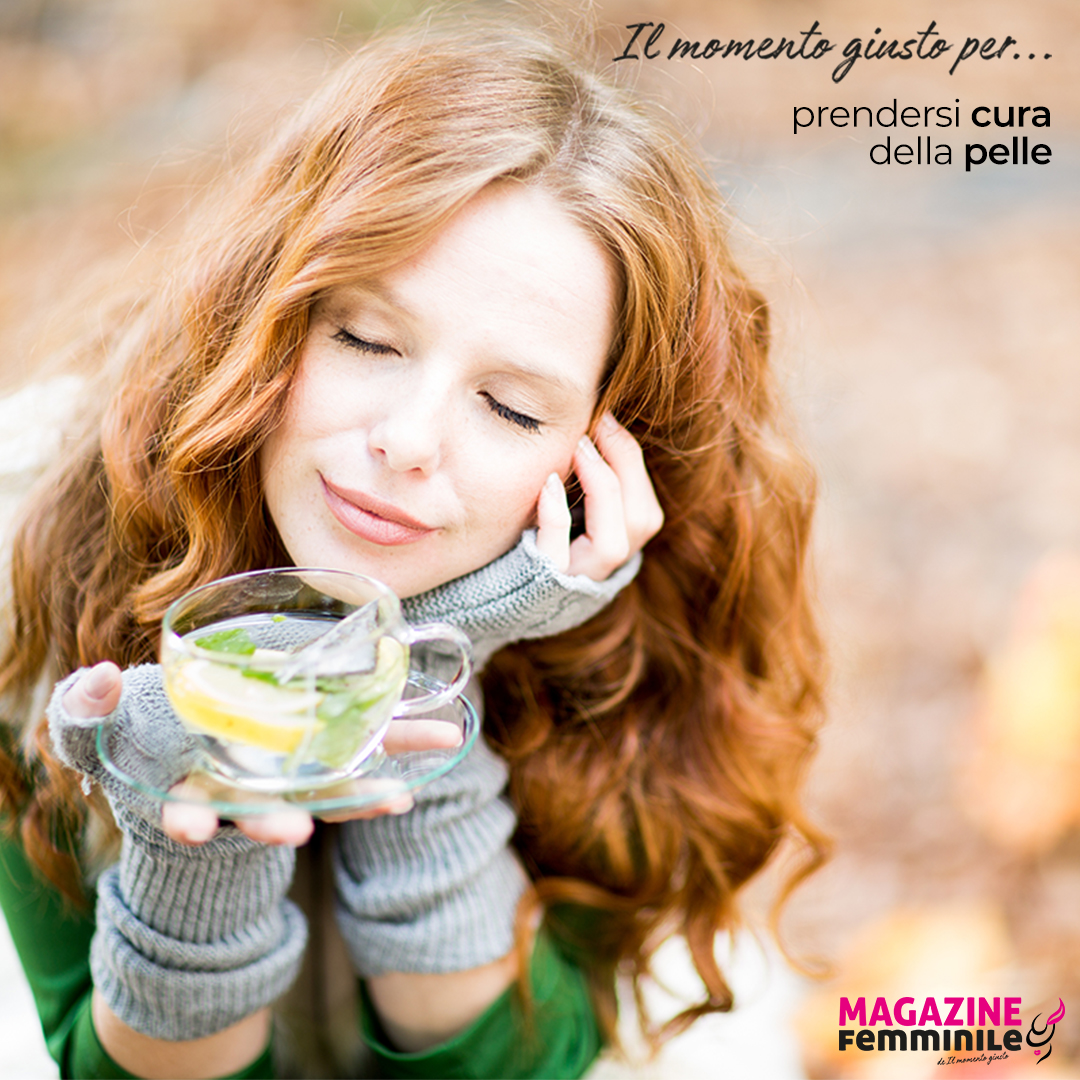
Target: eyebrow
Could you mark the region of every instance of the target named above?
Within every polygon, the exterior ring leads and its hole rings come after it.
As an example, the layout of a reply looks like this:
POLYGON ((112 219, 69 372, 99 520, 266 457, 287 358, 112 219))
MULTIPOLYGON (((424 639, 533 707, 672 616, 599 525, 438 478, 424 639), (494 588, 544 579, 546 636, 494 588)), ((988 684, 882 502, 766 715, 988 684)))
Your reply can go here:
MULTIPOLYGON (((578 394, 594 400, 599 389, 593 390, 573 378, 569 378, 559 373, 531 363, 527 360, 500 354, 497 360, 503 367, 530 381, 549 383, 570 394, 578 394)), ((372 280, 340 287, 341 292, 356 298, 371 298, 404 314, 408 318, 418 322, 418 317, 412 309, 380 281, 372 280)), ((340 305, 331 305, 332 310, 340 305)))

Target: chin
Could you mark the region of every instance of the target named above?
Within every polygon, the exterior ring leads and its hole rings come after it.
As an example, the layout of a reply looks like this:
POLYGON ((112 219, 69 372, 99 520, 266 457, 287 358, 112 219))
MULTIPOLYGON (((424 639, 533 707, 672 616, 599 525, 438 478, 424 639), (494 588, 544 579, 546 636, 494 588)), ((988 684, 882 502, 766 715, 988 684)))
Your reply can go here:
POLYGON ((395 549, 381 549, 373 554, 335 545, 333 550, 325 550, 316 562, 297 562, 297 565, 326 566, 374 578, 388 586, 401 599, 417 596, 481 568, 514 548, 527 524, 496 544, 489 539, 484 551, 478 554, 474 545, 468 545, 468 553, 458 551, 456 559, 440 560, 436 551, 410 551, 408 546, 395 549))
POLYGON ((401 600, 424 593, 468 571, 450 571, 442 575, 429 565, 415 569, 397 568, 385 565, 372 565, 363 560, 353 560, 342 565, 343 569, 377 579, 390 588, 401 600))

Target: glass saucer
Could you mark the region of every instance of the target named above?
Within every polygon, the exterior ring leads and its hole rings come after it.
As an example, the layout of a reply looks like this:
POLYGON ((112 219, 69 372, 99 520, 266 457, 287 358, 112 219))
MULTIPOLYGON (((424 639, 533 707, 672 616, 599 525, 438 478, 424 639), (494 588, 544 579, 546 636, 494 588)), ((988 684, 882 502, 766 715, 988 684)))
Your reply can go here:
MULTIPOLYGON (((327 785, 272 794, 243 788, 218 770, 210 755, 203 755, 181 786, 165 791, 130 776, 116 763, 110 749, 117 735, 112 723, 107 721, 97 729, 97 752, 107 771, 136 792, 160 802, 197 803, 211 808, 225 819, 271 812, 287 806, 297 806, 314 815, 332 816, 358 810, 378 809, 382 805, 401 801, 403 797, 450 771, 463 759, 477 739, 480 726, 478 713, 464 695, 429 711, 424 718, 452 722, 462 733, 461 745, 450 749, 436 749, 387 755, 381 746, 352 774, 327 785)), ((410 685, 419 689, 426 688, 424 675, 410 673, 410 685)))

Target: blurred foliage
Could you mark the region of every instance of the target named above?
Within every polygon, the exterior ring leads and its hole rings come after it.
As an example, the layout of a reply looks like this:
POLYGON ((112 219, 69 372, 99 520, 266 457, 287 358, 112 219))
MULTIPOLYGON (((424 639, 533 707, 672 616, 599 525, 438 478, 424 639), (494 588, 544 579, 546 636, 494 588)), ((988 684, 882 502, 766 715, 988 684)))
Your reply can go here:
POLYGON ((1000 653, 990 659, 981 682, 981 696, 970 728, 968 745, 959 767, 959 797, 965 811, 995 842, 1022 855, 1037 855, 1052 850, 1080 821, 1080 557, 1055 552, 1037 565, 1022 588, 1008 639, 1000 653))

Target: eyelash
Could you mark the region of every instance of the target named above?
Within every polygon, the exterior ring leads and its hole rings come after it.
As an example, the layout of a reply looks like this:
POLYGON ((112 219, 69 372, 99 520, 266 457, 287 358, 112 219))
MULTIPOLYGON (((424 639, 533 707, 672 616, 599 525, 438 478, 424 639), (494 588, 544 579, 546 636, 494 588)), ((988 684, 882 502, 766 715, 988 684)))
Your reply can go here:
POLYGON ((483 392, 482 396, 490 408, 495 414, 529 432, 535 433, 541 429, 541 422, 531 417, 516 411, 504 405, 487 392, 483 392))
MULTIPOLYGON (((526 431, 533 433, 540 431, 541 421, 512 409, 498 401, 489 393, 483 391, 482 396, 494 414, 526 431)), ((388 355, 397 352, 391 346, 362 339, 342 327, 333 336, 333 340, 358 351, 376 355, 388 355)))
POLYGON ((342 327, 333 336, 333 340, 358 351, 378 355, 388 355, 397 352, 391 346, 362 339, 354 335, 342 327))

